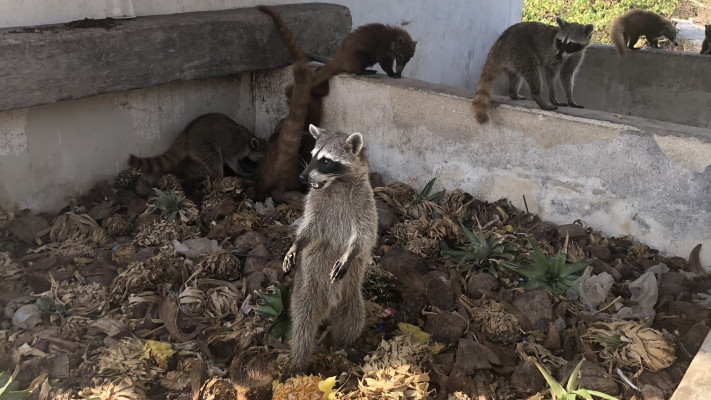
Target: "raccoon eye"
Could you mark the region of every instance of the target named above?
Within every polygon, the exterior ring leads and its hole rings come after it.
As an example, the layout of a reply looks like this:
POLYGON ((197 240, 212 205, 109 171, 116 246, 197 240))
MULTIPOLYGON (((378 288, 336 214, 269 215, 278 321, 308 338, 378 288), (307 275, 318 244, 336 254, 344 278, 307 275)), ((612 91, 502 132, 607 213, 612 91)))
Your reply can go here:
POLYGON ((563 45, 563 44, 562 40, 558 39, 556 39, 556 46, 559 50, 563 45))
POLYGON ((325 167, 326 166, 327 166, 331 164, 332 162, 333 161, 327 158, 323 158, 321 161, 325 167))
POLYGON ((404 59, 404 57, 402 56, 398 56, 397 59, 398 61, 402 62, 404 59))
POLYGON ((581 45, 582 44, 569 42, 569 43, 566 44, 565 51, 569 53, 573 53, 581 50, 583 46, 581 45))

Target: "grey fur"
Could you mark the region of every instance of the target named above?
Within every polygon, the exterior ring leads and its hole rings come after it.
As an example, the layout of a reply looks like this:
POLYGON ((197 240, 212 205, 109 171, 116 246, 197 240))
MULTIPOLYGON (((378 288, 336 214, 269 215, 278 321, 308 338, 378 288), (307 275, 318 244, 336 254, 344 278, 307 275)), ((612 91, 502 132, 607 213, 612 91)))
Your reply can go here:
POLYGON ((287 272, 296 266, 296 273, 291 300, 292 337, 291 342, 292 364, 302 372, 308 364, 315 335, 320 324, 330 315, 332 335, 338 344, 351 345, 359 336, 364 326, 365 311, 361 288, 367 266, 371 260, 371 254, 377 240, 377 215, 373 192, 369 182, 368 165, 362 150, 364 138, 358 133, 349 135, 321 130, 310 124, 310 131, 316 138, 314 157, 301 176, 312 186, 306 198, 303 221, 297 231, 297 238, 285 257, 283 269, 287 272), (317 170, 325 156, 339 165, 338 173, 326 174, 317 170))
POLYGON ((592 35, 593 26, 567 22, 557 17, 557 27, 537 22, 524 22, 513 25, 505 30, 489 51, 487 60, 483 69, 473 104, 477 119, 481 124, 488 121, 489 100, 494 81, 500 72, 505 71, 509 78, 509 95, 513 100, 524 99, 518 94, 521 78, 527 82, 532 96, 541 109, 554 110, 559 106, 582 107, 573 100, 574 79, 592 35), (555 97, 555 81, 559 77, 567 97, 567 103, 557 101, 555 97), (547 84, 550 103, 546 102, 541 96, 542 87, 541 72, 547 84), (569 51, 568 46, 579 47, 577 51, 569 51))

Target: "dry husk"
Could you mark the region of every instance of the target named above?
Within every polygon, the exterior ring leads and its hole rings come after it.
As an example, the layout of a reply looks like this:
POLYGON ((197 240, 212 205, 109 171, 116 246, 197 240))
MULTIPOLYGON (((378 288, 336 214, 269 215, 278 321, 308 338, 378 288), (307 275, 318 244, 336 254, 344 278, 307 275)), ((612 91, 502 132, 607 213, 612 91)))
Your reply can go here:
POLYGON ((233 255, 230 251, 222 249, 217 251, 209 253, 198 265, 207 275, 218 277, 224 279, 235 279, 239 277, 240 273, 240 263, 238 258, 233 255))
POLYGON ((130 234, 133 228, 133 224, 125 217, 119 214, 114 214, 102 220, 102 227, 107 231, 109 235, 116 236, 125 236, 130 234))
POLYGON ((481 331, 487 334, 490 339, 495 342, 509 344, 516 342, 520 336, 522 331, 517 318, 512 314, 504 310, 502 305, 492 299, 483 299, 474 301, 471 308, 467 307, 472 319, 481 331))
POLYGON ((175 221, 171 222, 166 220, 162 220, 154 223, 140 230, 134 238, 133 243, 141 247, 156 246, 162 246, 172 244, 173 240, 177 240, 181 242, 198 236, 196 231, 185 225, 175 221))
POLYGON ((667 339, 663 333, 634 321, 614 321, 597 323, 591 326, 581 337, 585 340, 602 345, 603 348, 598 350, 600 357, 604 359, 609 368, 613 366, 643 368, 655 372, 670 366, 676 359, 673 341, 667 339), (615 338, 619 335, 619 346, 604 346, 605 339, 615 338))
POLYGON ((127 337, 117 341, 113 344, 105 349, 99 356, 98 361, 98 375, 105 377, 122 377, 129 378, 136 382, 144 383, 150 381, 163 373, 163 370, 157 367, 151 362, 145 359, 141 359, 144 349, 145 341, 131 337, 127 337))
POLYGON ((64 306, 69 315, 85 317, 97 316, 109 309, 109 295, 107 287, 99 283, 90 283, 86 284, 78 282, 70 282, 66 281, 56 282, 50 275, 51 290, 41 295, 51 299, 51 303, 64 306))
POLYGON ((107 243, 109 239, 106 231, 98 225, 98 224, 93 218, 86 214, 82 214, 78 215, 72 212, 68 212, 56 218, 49 232, 49 237, 52 242, 63 242, 72 239, 80 241, 85 241, 92 244, 103 245, 107 243))
POLYGON ((98 387, 92 388, 87 391, 80 392, 80 396, 87 398, 102 400, 141 400, 146 399, 145 390, 145 386, 138 380, 131 378, 124 378, 122 379, 118 379, 113 382, 108 382, 98 387))
POLYGON ((183 289, 178 296, 180 309, 187 315, 192 316, 197 316, 203 313, 205 307, 206 293, 197 287, 192 287, 188 286, 183 289))
POLYGON ((556 370, 567 364, 566 360, 560 357, 554 355, 542 345, 537 343, 526 341, 528 342, 519 342, 516 346, 516 352, 520 359, 525 362, 531 357, 535 358, 539 363, 546 366, 549 370, 551 369, 556 370))
POLYGON ((248 201, 244 201, 240 203, 238 209, 231 216, 231 220, 233 224, 244 229, 251 230, 255 230, 261 226, 261 219, 254 209, 254 208, 248 201))
POLYGON ((149 290, 154 290, 158 287, 160 283, 177 283, 179 286, 182 276, 188 276, 183 260, 165 253, 160 253, 142 262, 135 262, 129 265, 124 272, 117 276, 111 283, 111 293, 112 297, 116 302, 126 298, 129 294, 149 290))
POLYGON ((20 288, 22 284, 23 271, 19 264, 15 262, 9 252, 0 252, 0 290, 7 292, 12 292, 20 288))

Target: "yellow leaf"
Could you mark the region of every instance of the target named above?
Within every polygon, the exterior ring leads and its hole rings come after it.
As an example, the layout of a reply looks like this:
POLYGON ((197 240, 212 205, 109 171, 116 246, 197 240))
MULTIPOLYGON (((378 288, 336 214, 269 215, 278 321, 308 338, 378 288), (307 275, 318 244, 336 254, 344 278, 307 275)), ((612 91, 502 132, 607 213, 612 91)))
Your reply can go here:
POLYGON ((156 362, 159 368, 166 369, 167 367, 167 359, 174 354, 174 350, 171 348, 169 343, 159 342, 160 341, 147 340, 143 348, 143 354, 139 359, 143 360, 152 359, 156 362))
POLYGON ((404 333, 409 334, 416 340, 419 342, 425 342, 429 340, 431 335, 428 333, 424 332, 418 327, 414 325, 402 322, 397 324, 398 329, 404 333))
POLYGON ((322 400, 332 400, 336 398, 333 389, 334 384, 335 386, 336 377, 334 376, 318 382, 318 389, 323 392, 322 400))

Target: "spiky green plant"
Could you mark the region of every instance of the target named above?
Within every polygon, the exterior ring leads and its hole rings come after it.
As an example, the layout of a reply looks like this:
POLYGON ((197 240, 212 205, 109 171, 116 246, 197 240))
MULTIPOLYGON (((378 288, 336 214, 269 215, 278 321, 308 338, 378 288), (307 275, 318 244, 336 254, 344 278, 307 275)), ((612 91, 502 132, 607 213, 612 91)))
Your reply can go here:
POLYGON ((436 179, 437 178, 432 178, 426 185, 420 193, 415 194, 412 203, 417 204, 421 203, 422 201, 437 202, 443 197, 445 193, 444 189, 434 194, 430 194, 433 188, 433 185, 436 179))
POLYGON ((16 391, 12 390, 15 385, 13 381, 11 376, 4 373, 0 371, 0 400, 21 400, 26 398, 30 395, 29 390, 16 391))
POLYGON ((618 399, 605 393, 592 390, 589 390, 579 387, 581 374, 580 372, 582 364, 585 360, 583 358, 576 366, 568 380, 565 388, 551 376, 549 372, 533 358, 529 356, 529 360, 535 364, 544 377, 550 388, 553 400, 576 400, 578 396, 579 396, 587 400, 593 400, 593 395, 608 400, 618 400, 618 399))
POLYGON ((157 188, 153 188, 157 195, 157 196, 150 198, 151 202, 159 209, 161 210, 161 217, 165 217, 169 221, 174 221, 180 209, 180 203, 185 197, 172 190, 165 192, 157 188))
POLYGON ((274 321, 268 331, 270 336, 276 339, 282 338, 287 341, 291 339, 291 330, 289 316, 289 307, 290 291, 279 282, 266 288, 264 292, 261 291, 257 292, 258 299, 257 304, 256 314, 265 319, 274 318, 274 321))
POLYGON ((501 269, 500 264, 510 264, 510 268, 515 268, 513 251, 514 247, 511 243, 507 241, 505 236, 499 235, 494 232, 475 232, 466 228, 463 224, 460 223, 460 228, 467 239, 467 243, 454 249, 447 250, 442 253, 449 255, 455 261, 462 272, 467 272, 473 268, 477 270, 485 270, 494 275, 501 269))
POLYGON ((586 260, 568 264, 566 261, 567 257, 565 253, 559 250, 552 258, 547 258, 538 245, 530 238, 528 239, 533 251, 529 256, 532 262, 528 267, 511 268, 528 279, 524 286, 524 290, 531 290, 539 288, 543 288, 550 291, 553 295, 559 295, 565 292, 574 282, 577 278, 576 273, 588 266, 594 260, 586 260))

